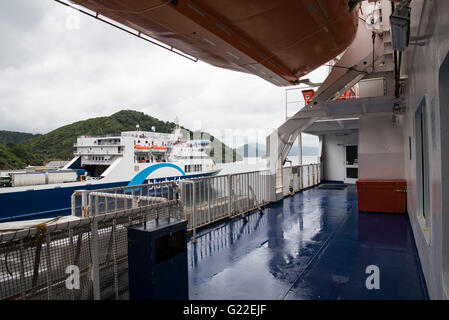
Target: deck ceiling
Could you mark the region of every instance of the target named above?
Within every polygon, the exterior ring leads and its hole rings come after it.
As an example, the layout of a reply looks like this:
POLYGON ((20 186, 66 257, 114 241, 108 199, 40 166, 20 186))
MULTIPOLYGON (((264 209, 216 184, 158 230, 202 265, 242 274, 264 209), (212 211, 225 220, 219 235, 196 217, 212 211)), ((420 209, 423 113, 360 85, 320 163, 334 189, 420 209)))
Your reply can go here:
POLYGON ((73 0, 73 2, 175 48, 185 53, 218 67, 254 74, 278 86, 285 86, 297 83, 298 79, 344 51, 355 37, 358 24, 358 10, 349 11, 348 0, 209 0, 73 0))
POLYGON ((315 122, 311 125, 305 130, 303 132, 311 134, 315 134, 317 135, 334 132, 336 133, 343 132, 350 132, 359 129, 360 122, 358 118, 350 118, 346 119, 337 119, 321 121, 319 120, 315 122))

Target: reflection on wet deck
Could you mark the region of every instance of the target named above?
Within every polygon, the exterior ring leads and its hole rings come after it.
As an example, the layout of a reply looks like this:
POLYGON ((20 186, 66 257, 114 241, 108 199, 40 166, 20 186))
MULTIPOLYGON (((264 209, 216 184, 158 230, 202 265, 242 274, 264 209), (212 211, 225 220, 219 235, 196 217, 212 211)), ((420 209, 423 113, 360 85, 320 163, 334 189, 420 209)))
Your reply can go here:
POLYGON ((355 187, 351 186, 343 190, 327 190, 314 188, 284 199, 265 208, 263 215, 256 211, 247 217, 247 221, 240 218, 199 232, 196 244, 188 242, 190 299, 422 299, 427 297, 420 270, 419 260, 416 256, 414 242, 407 216, 401 215, 358 213, 355 187), (368 290, 364 284, 368 276, 365 272, 368 265, 377 265, 380 271, 380 290, 368 290))

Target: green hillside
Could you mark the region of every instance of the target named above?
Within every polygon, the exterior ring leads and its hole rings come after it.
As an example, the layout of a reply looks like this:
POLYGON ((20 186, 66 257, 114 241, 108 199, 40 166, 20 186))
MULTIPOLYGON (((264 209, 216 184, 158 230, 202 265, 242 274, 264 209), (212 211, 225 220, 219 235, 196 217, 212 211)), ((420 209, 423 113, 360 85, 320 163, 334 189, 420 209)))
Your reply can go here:
MULTIPOLYGON (((123 110, 107 117, 99 117, 77 122, 61 127, 46 134, 29 139, 17 145, 9 143, 0 155, 0 169, 22 168, 25 164, 40 165, 45 161, 56 160, 69 160, 73 158, 74 144, 78 136, 83 135, 99 135, 115 133, 119 133, 123 131, 132 131, 136 130, 136 123, 140 126, 139 130, 148 131, 154 126, 157 132, 168 133, 175 129, 175 124, 171 122, 165 122, 140 112, 129 110, 123 110)), ((233 150, 223 144, 223 158, 227 153, 226 159, 230 159, 228 154, 233 154, 234 161, 242 159, 233 150)))
POLYGON ((37 134, 33 134, 20 132, 10 131, 6 131, 0 130, 0 145, 5 145, 10 142, 15 143, 19 143, 32 138, 35 137, 40 136, 37 134))
POLYGON ((25 162, 14 154, 9 148, 1 144, 0 145, 0 170, 22 168, 26 166, 25 162))

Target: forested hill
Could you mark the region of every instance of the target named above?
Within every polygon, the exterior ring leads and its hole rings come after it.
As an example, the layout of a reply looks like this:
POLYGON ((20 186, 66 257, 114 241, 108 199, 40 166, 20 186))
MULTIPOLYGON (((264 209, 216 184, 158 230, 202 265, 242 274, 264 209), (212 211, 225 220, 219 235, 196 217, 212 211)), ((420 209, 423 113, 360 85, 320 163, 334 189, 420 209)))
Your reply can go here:
POLYGON ((37 135, 29 133, 18 132, 12 131, 6 131, 0 130, 0 143, 1 145, 5 145, 9 142, 15 143, 19 143, 32 138, 35 137, 39 136, 37 133, 37 135))
MULTIPOLYGON (((129 110, 123 110, 107 117, 99 117, 77 122, 61 127, 50 132, 21 142, 20 144, 9 143, 0 150, 0 169, 9 169, 22 167, 26 165, 42 165, 44 161, 57 160, 68 160, 73 158, 74 144, 78 136, 83 135, 102 135, 136 130, 136 125, 139 124, 139 130, 148 131, 154 126, 157 132, 168 133, 172 131, 175 127, 175 123, 171 122, 165 122, 140 112, 129 110)), ((241 158, 234 150, 223 144, 223 159, 241 160, 241 158), (228 157, 231 153, 232 157, 228 157)))

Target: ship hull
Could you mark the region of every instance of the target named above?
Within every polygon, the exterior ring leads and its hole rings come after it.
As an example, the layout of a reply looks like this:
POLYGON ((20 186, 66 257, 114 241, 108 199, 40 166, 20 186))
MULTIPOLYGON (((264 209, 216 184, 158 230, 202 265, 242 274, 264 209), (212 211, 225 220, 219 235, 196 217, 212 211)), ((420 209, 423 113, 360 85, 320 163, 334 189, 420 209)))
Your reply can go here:
MULTIPOLYGON (((79 190, 90 190, 119 187, 128 185, 130 181, 103 183, 99 180, 92 184, 82 183, 70 184, 66 186, 62 185, 58 185, 43 189, 33 189, 32 185, 28 189, 20 188, 20 191, 16 191, 15 188, 11 188, 11 192, 6 192, 0 193, 0 222, 19 221, 32 219, 51 218, 59 216, 71 215, 71 197, 74 191, 79 190)), ((208 172, 185 176, 175 176, 150 179, 146 179, 144 183, 149 183, 194 178, 210 176, 216 175, 219 171, 208 172)))

